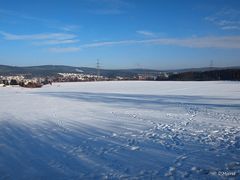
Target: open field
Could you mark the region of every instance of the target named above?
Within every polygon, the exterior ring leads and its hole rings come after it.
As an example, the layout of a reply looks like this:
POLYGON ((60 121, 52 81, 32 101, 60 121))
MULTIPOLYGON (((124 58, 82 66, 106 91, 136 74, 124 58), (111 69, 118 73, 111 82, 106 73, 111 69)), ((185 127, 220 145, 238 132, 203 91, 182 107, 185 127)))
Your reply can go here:
POLYGON ((133 81, 125 82, 120 82, 57 83, 52 86, 45 86, 40 89, 27 89, 16 87, 0 88, 0 179, 117 179, 160 179, 172 177, 184 178, 217 179, 221 177, 239 177, 240 171, 240 83, 223 81, 213 82, 155 82, 133 81))

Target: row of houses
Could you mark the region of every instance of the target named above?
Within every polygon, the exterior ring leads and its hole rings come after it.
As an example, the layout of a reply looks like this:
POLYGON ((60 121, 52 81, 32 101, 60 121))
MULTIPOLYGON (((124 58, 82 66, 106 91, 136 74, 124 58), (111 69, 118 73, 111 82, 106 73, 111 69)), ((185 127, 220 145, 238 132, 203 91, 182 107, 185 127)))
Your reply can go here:
POLYGON ((57 75, 47 78, 40 78, 42 77, 34 78, 29 78, 29 76, 20 75, 12 76, 0 76, 0 86, 17 85, 24 87, 28 87, 32 88, 41 87, 46 84, 52 84, 52 82, 70 82, 91 81, 113 81, 118 80, 116 81, 127 80, 166 80, 169 78, 169 74, 162 72, 164 73, 154 74, 139 74, 133 77, 127 77, 117 76, 112 78, 90 74, 76 73, 58 73, 57 75))
POLYGON ((61 82, 68 82, 85 81, 93 81, 102 80, 100 81, 104 80, 108 80, 108 78, 101 76, 93 75, 89 74, 75 73, 58 73, 58 75, 54 80, 54 81, 61 82))
POLYGON ((21 75, 17 75, 19 76, 0 76, 0 86, 6 86, 13 85, 11 86, 18 85, 24 87, 34 88, 41 87, 45 84, 51 84, 52 81, 46 78, 37 78, 27 79, 23 76, 21 75))
POLYGON ((42 87, 42 85, 48 84, 52 84, 52 82, 69 82, 88 81, 100 81, 109 80, 108 78, 101 76, 93 75, 89 74, 77 73, 58 73, 57 75, 50 78, 40 78, 42 77, 34 78, 26 78, 27 76, 20 75, 14 76, 0 76, 0 86, 17 85, 24 87, 29 87, 33 88, 38 87, 42 87))

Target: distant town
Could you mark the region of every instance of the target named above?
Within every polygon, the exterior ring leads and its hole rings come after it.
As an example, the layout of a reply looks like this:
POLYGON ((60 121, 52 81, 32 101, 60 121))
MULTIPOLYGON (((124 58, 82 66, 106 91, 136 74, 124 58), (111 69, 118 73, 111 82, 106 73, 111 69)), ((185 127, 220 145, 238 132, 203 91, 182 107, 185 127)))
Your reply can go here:
POLYGON ((29 88, 39 88, 43 86, 44 85, 50 84, 50 85, 54 82, 80 82, 99 81, 110 81, 131 80, 158 80, 156 79, 160 77, 163 79, 167 79, 169 74, 165 73, 161 73, 157 76, 140 74, 136 76, 132 77, 127 77, 117 76, 114 78, 105 77, 105 76, 87 74, 77 73, 59 73, 55 76, 47 77, 39 77, 27 78, 27 77, 23 75, 5 76, 0 76, 0 86, 10 86, 8 85, 15 86, 19 86, 29 88))
POLYGON ((4 87, 9 86, 19 86, 29 88, 39 88, 45 85, 54 83, 59 82, 78 82, 101 81, 117 81, 128 80, 151 81, 202 81, 229 80, 240 81, 240 67, 232 68, 206 68, 190 69, 170 71, 161 71, 144 69, 116 70, 103 70, 91 68, 80 68, 64 66, 48 66, 26 67, 25 68, 19 67, 6 66, 0 65, 0 86, 4 87))

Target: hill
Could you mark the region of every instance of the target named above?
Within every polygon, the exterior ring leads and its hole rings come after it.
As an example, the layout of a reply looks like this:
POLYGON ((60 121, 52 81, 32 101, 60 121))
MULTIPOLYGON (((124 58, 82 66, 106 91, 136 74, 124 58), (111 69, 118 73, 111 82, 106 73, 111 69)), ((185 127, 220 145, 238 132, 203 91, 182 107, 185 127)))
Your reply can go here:
MULTIPOLYGON (((67 66, 59 65, 52 65, 32 66, 26 67, 12 66, 0 65, 0 75, 12 75, 23 74, 35 77, 39 77, 52 76, 56 75, 58 73, 78 73, 80 72, 86 74, 96 74, 97 70, 96 68, 82 67, 67 66)), ((138 74, 148 73, 151 74, 157 74, 161 71, 157 70, 141 69, 116 69, 112 70, 108 69, 101 69, 101 75, 108 77, 114 77, 118 76, 131 77, 138 74)))
MULTIPOLYGON (((22 67, 18 66, 14 66, 0 65, 0 75, 17 75, 22 74, 29 77, 40 77, 55 76, 59 73, 77 73, 90 74, 94 74, 98 73, 96 68, 82 67, 67 66, 61 65, 50 65, 32 66, 22 67)), ((165 72, 171 74, 180 74, 184 73, 184 77, 187 72, 193 72, 198 74, 200 73, 205 75, 207 71, 208 72, 226 72, 226 71, 231 73, 232 69, 235 72, 240 70, 240 67, 207 67, 203 68, 196 68, 169 70, 164 70, 142 69, 101 69, 100 71, 102 76, 113 78, 117 76, 128 77, 133 77, 139 75, 139 74, 148 75, 158 76, 161 72, 165 72)), ((182 78, 176 77, 175 77, 171 80, 178 80, 182 78)), ((206 74, 211 76, 211 73, 206 74)), ((195 78, 189 78, 192 80, 195 78)))

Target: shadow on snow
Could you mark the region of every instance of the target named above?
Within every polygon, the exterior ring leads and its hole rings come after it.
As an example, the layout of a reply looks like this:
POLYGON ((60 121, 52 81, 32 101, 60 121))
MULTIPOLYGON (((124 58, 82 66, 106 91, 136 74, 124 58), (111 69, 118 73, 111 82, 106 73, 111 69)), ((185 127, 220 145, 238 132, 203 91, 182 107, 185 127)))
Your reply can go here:
POLYGON ((240 108, 240 99, 222 98, 221 97, 217 98, 198 96, 171 95, 148 95, 140 94, 136 95, 132 94, 107 93, 97 93, 77 92, 39 92, 38 94, 55 97, 61 98, 65 98, 69 99, 89 102, 104 103, 114 105, 140 105, 138 106, 147 105, 163 105, 169 106, 174 105, 178 106, 179 105, 187 105, 202 106, 206 106, 214 108, 221 107, 226 108, 224 107, 236 108, 240 108))

